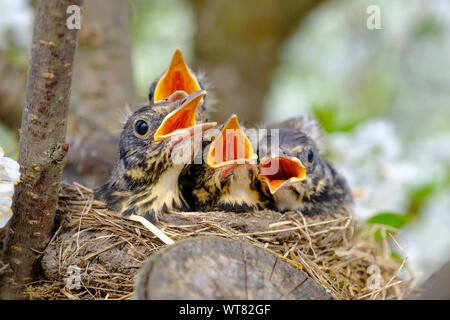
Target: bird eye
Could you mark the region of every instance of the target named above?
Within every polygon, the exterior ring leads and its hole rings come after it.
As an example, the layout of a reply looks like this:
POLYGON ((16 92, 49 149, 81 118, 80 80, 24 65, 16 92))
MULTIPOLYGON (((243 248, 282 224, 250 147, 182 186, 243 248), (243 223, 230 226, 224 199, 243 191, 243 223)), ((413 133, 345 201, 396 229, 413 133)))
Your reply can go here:
POLYGON ((311 148, 308 152, 307 158, 309 163, 312 163, 314 159, 314 153, 311 148))
POLYGON ((143 120, 138 120, 135 124, 135 130, 138 135, 143 136, 148 132, 149 127, 147 122, 143 120))

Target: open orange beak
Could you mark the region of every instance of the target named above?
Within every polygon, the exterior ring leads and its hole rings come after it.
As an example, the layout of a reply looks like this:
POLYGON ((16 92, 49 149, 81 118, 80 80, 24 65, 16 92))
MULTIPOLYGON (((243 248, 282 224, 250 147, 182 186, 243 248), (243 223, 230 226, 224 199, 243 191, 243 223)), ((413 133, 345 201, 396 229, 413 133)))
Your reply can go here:
POLYGON ((191 72, 186 64, 181 52, 178 48, 174 54, 170 65, 167 71, 163 75, 159 81, 155 89, 154 97, 154 101, 157 102, 162 100, 170 96, 177 91, 185 91, 188 95, 202 89, 201 88, 195 77, 191 72))
POLYGON ((242 130, 238 122, 237 116, 233 115, 229 119, 219 134, 211 145, 207 155, 207 164, 213 168, 218 168, 230 165, 251 163, 257 159, 257 155, 254 153, 253 148, 248 138, 242 130))
POLYGON ((154 140, 158 141, 174 137, 174 144, 179 142, 196 134, 200 134, 216 125, 216 122, 204 123, 197 125, 195 123, 195 117, 196 111, 201 101, 207 92, 203 90, 199 90, 181 100, 181 106, 166 116, 154 135, 154 140))
POLYGON ((291 158, 280 156, 269 156, 271 157, 266 157, 260 162, 259 167, 260 172, 259 176, 266 182, 269 188, 271 193, 273 194, 282 187, 287 186, 297 181, 300 181, 304 179, 306 175, 306 171, 305 167, 301 164, 300 160, 296 158, 291 158))

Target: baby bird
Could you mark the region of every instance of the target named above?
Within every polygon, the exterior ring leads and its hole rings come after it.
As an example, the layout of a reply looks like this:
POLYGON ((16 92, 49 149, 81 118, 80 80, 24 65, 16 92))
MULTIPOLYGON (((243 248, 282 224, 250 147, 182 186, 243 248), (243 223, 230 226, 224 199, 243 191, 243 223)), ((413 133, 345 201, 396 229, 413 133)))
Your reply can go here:
POLYGON ((230 211, 239 212, 260 209, 267 205, 269 198, 260 192, 261 182, 258 178, 257 156, 248 137, 240 126, 236 115, 232 115, 224 125, 217 129, 207 131, 204 136, 205 140, 204 145, 205 161, 199 159, 195 162, 203 164, 194 164, 183 174, 181 184, 186 198, 194 210, 201 211, 230 211), (211 142, 207 141, 209 137, 213 136, 216 138, 211 142))
POLYGON ((120 136, 119 147, 119 159, 107 183, 95 191, 95 197, 106 202, 108 208, 125 217, 135 215, 144 217, 151 222, 157 220, 160 215, 170 210, 185 210, 189 208, 179 188, 179 175, 192 159, 184 162, 174 161, 174 157, 179 152, 187 154, 190 159, 194 157, 190 143, 193 138, 202 134, 205 130, 214 127, 216 123, 195 124, 195 115, 200 102, 205 95, 205 91, 199 90, 179 100, 179 92, 175 93, 167 99, 153 106, 145 106, 136 111, 127 121, 120 136))
MULTIPOLYGON (((92 188, 102 185, 108 178, 117 160, 116 153, 118 138, 105 132, 98 131, 87 139, 85 137, 81 139, 70 139, 70 148, 63 174, 63 179, 69 182, 78 181, 92 188)), ((151 106, 166 102, 169 97, 174 101, 181 99, 188 95, 204 88, 195 74, 189 69, 184 60, 181 51, 177 49, 174 54, 170 65, 167 71, 162 75, 153 81, 150 87, 149 97, 151 106), (174 95, 175 91, 179 94, 174 95)), ((204 96, 197 111, 197 118, 203 122, 207 121, 205 98, 204 96)))
MULTIPOLYGON (((189 94, 205 88, 199 80, 198 81, 197 75, 193 73, 187 65, 180 50, 176 49, 169 67, 160 77, 154 80, 150 87, 148 96, 151 105, 157 104, 177 91, 183 91, 189 95, 189 94)), ((197 113, 198 119, 203 122, 206 122, 208 117, 205 100, 205 96, 201 101, 197 113)))
POLYGON ((259 147, 259 154, 261 158, 259 165, 260 172, 259 177, 264 182, 262 192, 272 197, 273 205, 279 212, 294 211, 299 211, 306 215, 325 214, 346 210, 352 203, 352 198, 350 190, 344 178, 328 162, 321 158, 315 141, 303 132, 286 128, 275 131, 271 130, 267 137, 266 142, 260 140, 259 147))

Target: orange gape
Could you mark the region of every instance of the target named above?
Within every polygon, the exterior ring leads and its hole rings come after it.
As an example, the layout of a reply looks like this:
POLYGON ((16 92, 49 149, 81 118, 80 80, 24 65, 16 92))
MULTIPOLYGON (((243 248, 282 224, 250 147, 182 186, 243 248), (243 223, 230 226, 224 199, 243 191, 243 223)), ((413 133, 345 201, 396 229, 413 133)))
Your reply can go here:
POLYGON ((184 91, 188 94, 197 91, 193 85, 190 85, 190 83, 186 78, 181 71, 174 71, 172 75, 170 80, 167 86, 168 91, 171 92, 180 91, 178 90, 184 91))
POLYGON ((185 91, 188 95, 201 89, 200 86, 193 75, 191 73, 185 62, 181 52, 178 48, 175 52, 170 65, 166 73, 162 76, 157 85, 155 89, 155 94, 154 98, 155 102, 160 101, 168 97, 177 91, 185 91))
POLYGON ((245 134, 240 127, 236 115, 233 115, 227 122, 220 133, 211 145, 207 157, 207 164, 211 167, 215 168, 222 167, 233 164, 241 164, 250 163, 251 160, 256 160, 257 156, 254 152, 250 142, 245 134))
POLYGON ((195 113, 192 112, 196 110, 193 108, 182 108, 177 112, 170 117, 167 118, 164 123, 164 126, 161 126, 161 131, 157 133, 162 136, 176 131, 176 130, 189 128, 195 126, 195 113))
POLYGON ((227 129, 227 131, 220 139, 217 143, 213 151, 213 154, 216 164, 223 162, 237 161, 239 159, 249 159, 250 153, 250 148, 249 144, 245 139, 244 135, 240 129, 227 129), (222 153, 215 151, 220 151, 221 148, 222 153))
POLYGON ((175 136, 177 137, 174 142, 183 140, 188 137, 201 133, 215 126, 218 123, 214 122, 203 123, 196 125, 195 122, 195 114, 200 102, 206 93, 203 89, 184 98, 180 103, 180 107, 167 115, 154 135, 154 141, 160 141, 175 136))
POLYGON ((274 156, 262 160, 260 164, 260 175, 267 183, 272 193, 279 189, 282 185, 288 182, 298 181, 304 179, 306 175, 306 170, 303 166, 298 159, 291 159, 286 157, 278 156, 274 156), (272 174, 271 172, 275 170, 272 174))

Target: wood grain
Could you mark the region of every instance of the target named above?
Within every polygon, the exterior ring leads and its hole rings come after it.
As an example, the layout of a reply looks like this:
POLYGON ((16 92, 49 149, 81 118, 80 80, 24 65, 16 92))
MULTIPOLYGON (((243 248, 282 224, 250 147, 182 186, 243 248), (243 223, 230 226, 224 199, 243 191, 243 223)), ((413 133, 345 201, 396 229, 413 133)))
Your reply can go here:
POLYGON ((257 299, 281 299, 314 300, 332 299, 331 295, 327 293, 323 287, 319 285, 305 273, 282 259, 262 249, 243 242, 217 237, 199 237, 179 242, 162 250, 158 253, 151 256, 144 264, 136 276, 134 299, 144 300, 165 299, 240 299, 250 300, 257 299))

